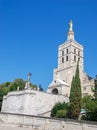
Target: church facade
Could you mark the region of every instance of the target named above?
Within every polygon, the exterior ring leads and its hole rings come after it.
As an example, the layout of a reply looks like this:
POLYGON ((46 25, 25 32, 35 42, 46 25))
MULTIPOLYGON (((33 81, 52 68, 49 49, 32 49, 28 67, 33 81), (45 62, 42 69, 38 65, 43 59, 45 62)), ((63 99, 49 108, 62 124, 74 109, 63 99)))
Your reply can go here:
POLYGON ((9 92, 3 99, 2 109, 1 111, 3 112, 19 114, 36 115, 47 116, 49 117, 53 106, 58 102, 69 102, 70 89, 71 85, 72 79, 75 74, 77 63, 79 60, 79 66, 81 83, 82 95, 92 95, 93 93, 91 89, 94 85, 94 79, 90 78, 84 71, 84 50, 82 45, 75 41, 74 37, 73 26, 72 22, 71 20, 69 30, 67 36, 67 42, 66 40, 63 44, 59 45, 58 52, 58 68, 56 69, 54 69, 53 80, 50 84, 47 89, 47 92, 43 92, 36 90, 31 89, 30 84, 30 79, 31 73, 28 77, 28 80, 24 88, 24 90, 20 91, 18 90, 14 92, 9 92))

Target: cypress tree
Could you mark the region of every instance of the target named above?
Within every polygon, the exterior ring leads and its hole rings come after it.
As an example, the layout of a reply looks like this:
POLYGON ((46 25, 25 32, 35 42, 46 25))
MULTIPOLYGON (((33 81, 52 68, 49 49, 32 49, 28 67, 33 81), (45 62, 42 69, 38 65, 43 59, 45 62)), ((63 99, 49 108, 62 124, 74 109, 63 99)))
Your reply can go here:
POLYGON ((77 119, 78 119, 81 109, 81 102, 82 98, 81 87, 81 83, 79 73, 79 65, 77 62, 77 66, 75 75, 72 80, 70 94, 69 101, 70 99, 70 118, 77 119))

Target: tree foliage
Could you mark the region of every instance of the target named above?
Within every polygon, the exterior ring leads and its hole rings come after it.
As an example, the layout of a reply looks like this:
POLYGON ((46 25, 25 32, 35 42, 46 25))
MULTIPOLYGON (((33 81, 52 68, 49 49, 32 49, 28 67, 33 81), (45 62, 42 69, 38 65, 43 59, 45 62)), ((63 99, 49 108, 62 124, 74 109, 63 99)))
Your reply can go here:
POLYGON ((77 119, 78 119, 81 109, 82 100, 81 85, 79 74, 79 64, 77 64, 76 72, 75 76, 74 76, 71 84, 70 97, 69 96, 70 104, 70 118, 77 119))
POLYGON ((97 100, 96 100, 91 96, 87 96, 83 97, 83 98, 82 102, 83 100, 83 105, 82 106, 85 111, 85 113, 82 117, 83 120, 93 121, 97 121, 97 100))
POLYGON ((17 90, 18 86, 20 91, 21 90, 24 89, 25 83, 25 81, 23 79, 19 78, 15 80, 11 83, 10 83, 9 87, 9 91, 13 91, 17 90))
POLYGON ((0 84, 0 111, 1 109, 3 97, 5 95, 9 92, 9 88, 10 82, 8 82, 0 84))
POLYGON ((44 91, 40 83, 39 87, 39 91, 44 91))
POLYGON ((30 83, 30 87, 33 89, 34 89, 38 90, 36 89, 38 88, 37 85, 30 83))
POLYGON ((52 109, 51 113, 51 117, 63 118, 67 117, 68 113, 68 103, 64 103, 66 102, 62 103, 58 102, 60 103, 56 103, 52 109))
MULTIPOLYGON (((24 79, 18 78, 16 79, 12 82, 7 82, 0 84, 0 111, 1 109, 3 97, 5 95, 9 92, 12 91, 16 91, 18 87, 20 89, 18 90, 23 90, 25 86, 26 81, 22 80, 24 79)), ((30 85, 33 89, 38 87, 34 84, 30 83, 30 85)))
POLYGON ((58 118, 66 118, 67 116, 68 110, 64 108, 65 109, 61 109, 57 111, 56 116, 58 118))
POLYGON ((94 90, 93 88, 94 95, 92 96, 88 96, 90 95, 83 97, 83 101, 82 99, 83 103, 83 107, 82 105, 83 109, 84 107, 85 113, 82 117, 82 119, 90 121, 97 121, 97 76, 96 79, 94 81, 94 90))

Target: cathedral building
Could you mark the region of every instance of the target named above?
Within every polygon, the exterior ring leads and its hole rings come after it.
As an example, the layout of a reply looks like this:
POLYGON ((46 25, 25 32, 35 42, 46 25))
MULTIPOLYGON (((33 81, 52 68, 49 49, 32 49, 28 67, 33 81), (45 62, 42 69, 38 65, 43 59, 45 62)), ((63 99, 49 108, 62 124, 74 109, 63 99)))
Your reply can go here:
POLYGON ((69 30, 67 34, 67 39, 63 44, 59 45, 58 52, 58 68, 56 69, 54 69, 54 73, 53 80, 51 83, 48 87, 48 88, 47 92, 57 94, 62 94, 68 97, 69 97, 70 93, 70 89, 72 80, 74 75, 75 75, 77 63, 79 61, 80 80, 81 80, 82 93, 83 97, 85 95, 92 95, 93 93, 91 89, 94 85, 94 79, 90 78, 84 71, 84 49, 82 45, 75 40, 74 36, 73 25, 72 21, 70 21, 69 30))
POLYGON ((76 41, 75 42, 74 36, 73 25, 71 20, 69 30, 67 34, 67 39, 63 44, 59 45, 58 52, 58 68, 56 69, 54 69, 54 73, 53 80, 50 84, 47 89, 47 92, 44 92, 32 89, 30 86, 30 78, 31 74, 28 75, 28 80, 25 85, 24 90, 21 90, 21 92, 18 88, 17 91, 11 92, 10 92, 5 96, 3 98, 2 108, 1 112, 7 113, 24 114, 31 115, 46 116, 50 117, 51 111, 54 105, 59 102, 69 102, 70 89, 72 80, 76 70, 77 62, 79 61, 80 78, 81 80, 82 95, 92 95, 93 93, 91 89, 94 85, 94 79, 90 78, 84 71, 84 55, 83 46, 76 41))

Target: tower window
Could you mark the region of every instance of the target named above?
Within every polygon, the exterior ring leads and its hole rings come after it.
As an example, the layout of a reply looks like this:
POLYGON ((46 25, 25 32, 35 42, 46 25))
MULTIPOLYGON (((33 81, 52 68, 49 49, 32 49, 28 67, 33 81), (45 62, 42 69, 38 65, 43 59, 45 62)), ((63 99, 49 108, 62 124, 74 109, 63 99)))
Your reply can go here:
POLYGON ((78 58, 78 61, 80 61, 80 58, 78 58))
POLYGON ((74 56, 74 61, 76 61, 76 56, 74 56))
POLYGON ((62 51, 62 56, 64 56, 64 51, 62 51))
POLYGON ((78 51, 78 56, 80 56, 80 51, 78 51))
POLYGON ((74 49, 74 54, 76 54, 76 49, 74 49))
POLYGON ((64 57, 62 57, 62 63, 64 63, 64 57))
POLYGON ((66 56, 66 61, 68 61, 68 56, 66 56))
POLYGON ((67 55, 68 53, 68 48, 66 51, 67 55))

